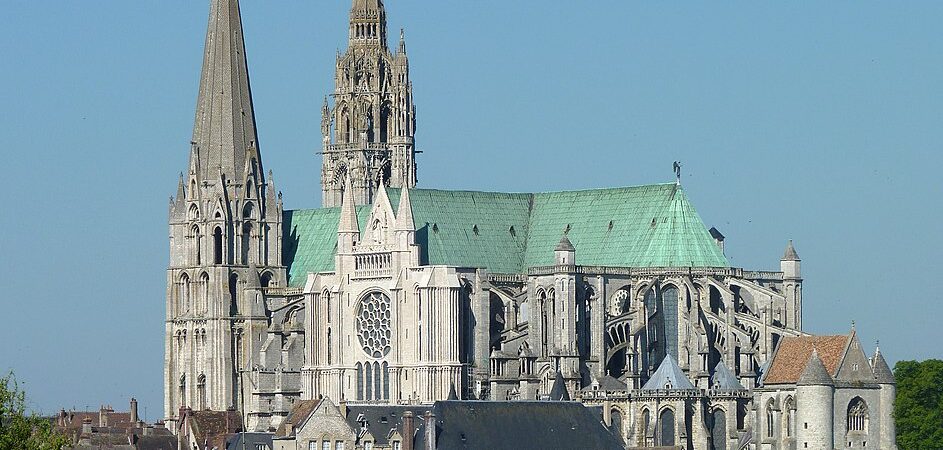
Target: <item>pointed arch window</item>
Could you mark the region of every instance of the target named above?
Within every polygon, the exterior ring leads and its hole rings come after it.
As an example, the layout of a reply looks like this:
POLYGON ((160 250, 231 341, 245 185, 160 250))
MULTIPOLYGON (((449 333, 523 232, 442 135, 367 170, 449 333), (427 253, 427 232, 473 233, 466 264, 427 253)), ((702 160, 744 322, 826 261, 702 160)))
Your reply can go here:
POLYGON ((364 400, 364 370, 362 362, 356 362, 356 396, 357 400, 364 400))
POLYGON ((202 410, 207 409, 207 405, 206 378, 204 374, 200 374, 197 380, 198 410, 202 410))
POLYGON ((785 402, 786 419, 785 430, 785 435, 790 438, 795 437, 796 433, 796 406, 795 401, 792 397, 788 397, 785 402))
POLYGON ((328 327, 327 332, 326 340, 327 348, 326 350, 327 362, 328 365, 332 364, 332 340, 331 329, 328 327))
POLYGON ((234 273, 230 275, 229 283, 230 299, 230 316, 239 316, 238 299, 238 285, 239 279, 238 274, 234 273))
POLYGON ((190 289, 191 289, 189 276, 185 273, 181 276, 178 295, 180 311, 181 313, 189 311, 190 307, 190 289))
POLYGON ((774 405, 771 399, 766 406, 766 437, 770 438, 774 437, 774 426, 775 421, 774 412, 774 405))
POLYGON ((667 407, 660 415, 659 420, 659 434, 658 445, 665 446, 675 446, 675 414, 673 410, 667 407))
POLYGON ((208 273, 204 272, 201 276, 199 289, 200 287, 200 306, 199 310, 204 313, 208 310, 209 296, 209 286, 210 282, 208 273))
POLYGON ((178 386, 180 402, 180 406, 187 406, 186 397, 186 374, 181 374, 178 386))
POLYGON ((251 222, 245 222, 243 226, 242 235, 242 249, 241 247, 242 264, 247 265, 250 263, 250 259, 252 243, 252 237, 253 227, 251 222))
POLYGON ((711 441, 710 450, 727 450, 727 445, 726 414, 723 409, 718 408, 713 411, 711 417, 712 421, 711 434, 711 441))
POLYGON ((191 228, 191 233, 193 241, 193 252, 195 265, 202 265, 202 238, 199 227, 195 225, 191 228))
POLYGON ((620 439, 620 440, 624 439, 623 430, 622 418, 622 414, 620 410, 616 408, 612 408, 610 411, 610 428, 620 439))
POLYGON ((213 232, 214 250, 214 264, 218 265, 223 263, 223 235, 221 227, 216 227, 213 232))
POLYGON ((847 414, 847 432, 859 432, 868 433, 869 418, 867 405, 863 399, 859 397, 855 397, 849 404, 847 414))

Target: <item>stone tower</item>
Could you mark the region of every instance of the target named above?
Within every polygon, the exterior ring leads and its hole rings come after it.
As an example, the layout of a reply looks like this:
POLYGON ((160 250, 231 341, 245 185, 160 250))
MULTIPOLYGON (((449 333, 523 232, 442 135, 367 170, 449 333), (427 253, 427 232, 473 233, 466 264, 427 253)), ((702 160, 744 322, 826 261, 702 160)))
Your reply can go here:
POLYGON ((815 349, 812 354, 797 383, 796 393, 798 405, 797 412, 799 426, 797 432, 797 448, 824 449, 833 449, 834 411, 834 403, 835 387, 834 382, 815 349))
POLYGON ((354 0, 349 18, 349 42, 347 51, 336 59, 335 87, 332 108, 326 97, 322 110, 323 155, 322 170, 322 207, 337 207, 341 205, 345 178, 350 175, 354 201, 358 204, 371 204, 379 183, 393 187, 414 187, 416 183, 415 138, 415 112, 404 36, 401 30, 398 48, 394 54, 388 49, 386 13, 382 0, 354 0))
POLYGON ((188 169, 180 178, 176 195, 171 199, 169 217, 170 260, 167 275, 165 360, 165 417, 173 424, 180 408, 223 410, 242 406, 242 371, 251 366, 255 348, 267 325, 261 294, 263 289, 284 282, 286 275, 281 256, 282 204, 276 193, 271 174, 265 175, 259 150, 238 0, 211 0, 211 5, 188 169))

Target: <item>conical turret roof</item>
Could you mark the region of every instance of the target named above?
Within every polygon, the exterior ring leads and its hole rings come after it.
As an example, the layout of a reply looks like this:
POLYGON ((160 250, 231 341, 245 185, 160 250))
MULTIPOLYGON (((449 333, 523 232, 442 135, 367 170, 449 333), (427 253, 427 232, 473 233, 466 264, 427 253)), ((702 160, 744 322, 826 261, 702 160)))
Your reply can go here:
POLYGON ((896 381, 892 371, 881 353, 879 346, 875 352, 874 356, 872 359, 872 367, 877 383, 882 384, 896 384, 896 381))
POLYGON ((829 374, 818 354, 817 350, 814 350, 806 366, 798 380, 797 385, 818 385, 833 386, 834 382, 832 378, 829 374))
POLYGON ((561 251, 574 252, 575 248, 568 238, 566 234, 564 234, 561 239, 557 246, 555 247, 555 251, 561 251))
POLYGON ((800 259, 794 247, 792 240, 789 240, 782 259, 784 261, 799 261, 800 259))

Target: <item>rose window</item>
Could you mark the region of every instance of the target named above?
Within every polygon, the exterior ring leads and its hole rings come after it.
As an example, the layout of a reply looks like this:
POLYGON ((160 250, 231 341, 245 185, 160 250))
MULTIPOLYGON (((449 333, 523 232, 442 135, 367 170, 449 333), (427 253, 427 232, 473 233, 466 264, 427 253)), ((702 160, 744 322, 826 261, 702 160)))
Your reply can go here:
POLYGON ((356 329, 360 343, 364 351, 373 358, 380 358, 388 354, 391 348, 391 309, 389 297, 381 292, 371 292, 361 302, 360 309, 356 320, 356 329))
POLYGON ((610 316, 618 316, 627 311, 628 310, 628 306, 630 294, 628 290, 624 289, 619 289, 612 297, 609 306, 609 312, 610 316))

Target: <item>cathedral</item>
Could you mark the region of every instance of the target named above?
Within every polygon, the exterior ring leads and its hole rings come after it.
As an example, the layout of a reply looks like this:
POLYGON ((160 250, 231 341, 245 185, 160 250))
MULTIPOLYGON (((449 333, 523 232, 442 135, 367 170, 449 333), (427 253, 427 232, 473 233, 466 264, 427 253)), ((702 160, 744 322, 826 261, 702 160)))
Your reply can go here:
POLYGON ((570 399, 602 408, 604 421, 628 446, 677 445, 687 448, 803 448, 893 446, 893 377, 880 353, 866 357, 853 329, 848 335, 814 337, 802 331, 802 262, 790 241, 775 272, 732 267, 724 253, 724 235, 703 223, 678 179, 664 184, 555 192, 509 193, 417 188, 416 111, 403 31, 394 50, 389 47, 386 11, 382 0, 352 0, 348 48, 335 60, 335 89, 322 105, 322 208, 285 210, 271 172, 265 172, 256 126, 238 0, 212 0, 189 161, 169 206, 170 261, 167 276, 164 389, 165 417, 171 429, 185 410, 241 410, 249 430, 275 430, 298 402, 327 397, 336 402, 399 405, 429 404, 448 398, 501 401, 570 399))

